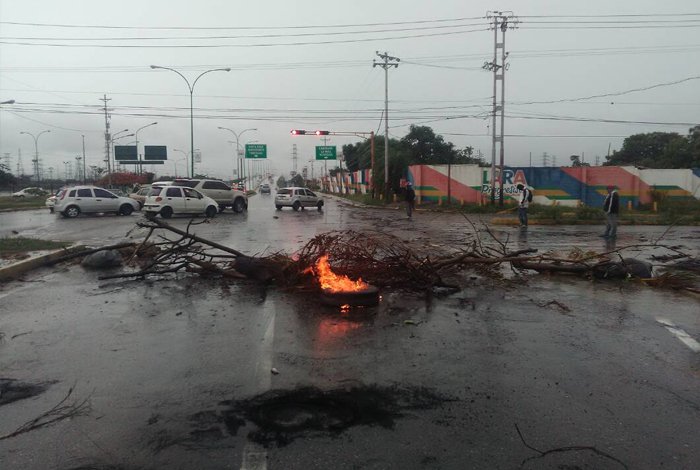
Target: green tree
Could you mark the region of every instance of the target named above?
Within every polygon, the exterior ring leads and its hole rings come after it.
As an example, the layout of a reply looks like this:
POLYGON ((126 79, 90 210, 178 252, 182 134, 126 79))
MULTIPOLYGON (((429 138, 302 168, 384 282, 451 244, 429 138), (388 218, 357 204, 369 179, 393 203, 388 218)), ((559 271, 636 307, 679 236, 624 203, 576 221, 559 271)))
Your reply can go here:
POLYGON ((9 168, 4 164, 0 162, 0 187, 8 187, 15 184, 16 179, 11 173, 9 168))
POLYGON ((631 135, 624 140, 622 148, 607 158, 606 165, 632 165, 653 168, 690 168, 700 165, 700 125, 691 129, 687 138, 677 133, 657 132, 631 135))
POLYGON ((280 176, 277 180, 276 185, 279 188, 283 188, 287 186, 287 182, 284 176, 280 176))
POLYGON ((305 182, 302 175, 301 174, 297 174, 292 177, 292 178, 289 183, 290 186, 303 187, 305 186, 305 182))

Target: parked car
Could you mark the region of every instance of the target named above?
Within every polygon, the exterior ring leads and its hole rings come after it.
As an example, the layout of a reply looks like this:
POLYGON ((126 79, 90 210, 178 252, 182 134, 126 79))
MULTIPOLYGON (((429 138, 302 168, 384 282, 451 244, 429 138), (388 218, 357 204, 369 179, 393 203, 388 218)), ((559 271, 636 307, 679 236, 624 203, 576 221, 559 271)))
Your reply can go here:
POLYGON ((72 218, 76 217, 82 213, 114 213, 118 215, 129 215, 134 211, 138 211, 140 207, 137 201, 127 197, 121 197, 103 188, 91 186, 74 186, 60 191, 55 201, 54 211, 59 213, 65 217, 72 218))
POLYGON ((269 184, 265 183, 264 183, 260 185, 259 188, 261 194, 269 194, 271 193, 271 189, 269 184))
POLYGON ((234 212, 240 213, 248 208, 248 202, 246 192, 233 188, 221 180, 205 179, 176 179, 174 184, 191 188, 215 200, 218 206, 219 213, 223 211, 226 207, 231 207, 234 212))
POLYGON ((169 218, 174 215, 189 214, 202 214, 210 218, 215 216, 219 210, 219 205, 215 200, 194 189, 185 186, 173 185, 167 186, 152 186, 144 205, 145 214, 147 218, 153 218, 159 214, 164 218, 169 218))
POLYGON ((28 187, 19 191, 12 193, 11 197, 15 198, 36 197, 45 195, 48 192, 43 189, 38 187, 28 187))
POLYGON ((135 192, 130 193, 128 196, 138 202, 140 207, 142 208, 149 193, 151 189, 151 184, 142 186, 135 192))
POLYGON ((285 207, 290 207, 294 210, 297 211, 306 207, 316 207, 320 212, 324 204, 324 199, 307 188, 295 187, 290 187, 286 188, 278 189, 275 198, 275 205, 278 211, 285 207))
POLYGON ((49 209, 50 213, 54 213, 54 208, 57 197, 58 197, 63 189, 62 187, 61 189, 57 190, 54 194, 48 197, 45 202, 45 206, 49 209))

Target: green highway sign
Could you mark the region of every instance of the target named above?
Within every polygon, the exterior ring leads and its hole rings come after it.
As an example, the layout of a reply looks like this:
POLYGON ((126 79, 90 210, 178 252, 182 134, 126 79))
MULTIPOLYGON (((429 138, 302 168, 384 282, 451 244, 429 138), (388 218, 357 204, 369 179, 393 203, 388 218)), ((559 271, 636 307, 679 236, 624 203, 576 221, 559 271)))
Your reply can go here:
POLYGON ((115 146, 114 149, 115 161, 131 161, 138 160, 137 151, 137 146, 115 146))
POLYGON ((245 144, 245 159, 267 159, 267 148, 266 144, 245 144))
POLYGON ((337 153, 336 146, 316 146, 316 160, 337 160, 337 153))

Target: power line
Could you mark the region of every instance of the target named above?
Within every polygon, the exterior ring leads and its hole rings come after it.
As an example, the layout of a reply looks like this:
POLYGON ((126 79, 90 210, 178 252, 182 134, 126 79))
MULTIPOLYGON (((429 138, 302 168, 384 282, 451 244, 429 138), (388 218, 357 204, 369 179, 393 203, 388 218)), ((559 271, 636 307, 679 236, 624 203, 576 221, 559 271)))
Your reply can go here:
POLYGON ((383 37, 317 41, 305 41, 286 43, 258 43, 236 44, 152 44, 148 45, 140 44, 74 44, 56 43, 24 42, 8 41, 0 40, 0 44, 26 46, 62 47, 75 48, 158 48, 218 48, 261 47, 296 46, 338 44, 359 43, 373 41, 390 40, 409 39, 431 37, 447 36, 487 31, 486 27, 478 29, 467 29, 458 31, 383 37))
POLYGON ((545 101, 534 101, 518 103, 519 104, 549 104, 565 102, 571 102, 587 100, 597 98, 623 95, 636 92, 645 91, 656 88, 674 85, 694 80, 700 79, 700 76, 691 76, 686 78, 674 81, 661 83, 639 88, 630 89, 618 92, 607 93, 603 94, 591 95, 583 97, 545 101))
POLYGON ((38 23, 18 22, 0 21, 0 24, 19 26, 48 27, 64 28, 95 29, 117 29, 136 30, 140 31, 147 30, 276 30, 299 29, 317 29, 321 28, 325 29, 336 28, 381 26, 437 23, 480 20, 484 17, 458 17, 456 18, 393 22, 364 23, 346 24, 314 25, 278 26, 236 26, 214 27, 180 26, 135 26, 91 25, 38 23))
POLYGON ((1 36, 0 40, 37 41, 154 41, 177 40, 208 40, 241 39, 276 38, 299 37, 330 36, 362 34, 371 34, 391 32, 420 31, 440 29, 449 29, 478 26, 486 26, 485 22, 453 25, 426 26, 403 28, 344 31, 319 32, 281 34, 273 34, 209 36, 169 36, 105 37, 58 37, 54 36, 46 37, 8 36, 1 36))

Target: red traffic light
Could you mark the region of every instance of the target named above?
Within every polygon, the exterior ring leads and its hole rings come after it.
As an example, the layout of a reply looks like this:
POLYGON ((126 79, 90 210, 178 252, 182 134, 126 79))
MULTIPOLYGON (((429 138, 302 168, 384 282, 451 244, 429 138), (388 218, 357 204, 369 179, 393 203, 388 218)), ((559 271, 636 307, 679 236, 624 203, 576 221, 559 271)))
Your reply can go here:
POLYGON ((329 131, 325 131, 317 130, 316 132, 315 130, 315 135, 319 136, 322 135, 329 135, 329 131))
POLYGON ((304 130, 298 130, 294 129, 296 130, 291 130, 290 134, 291 133, 293 135, 305 135, 306 133, 306 131, 304 130))

